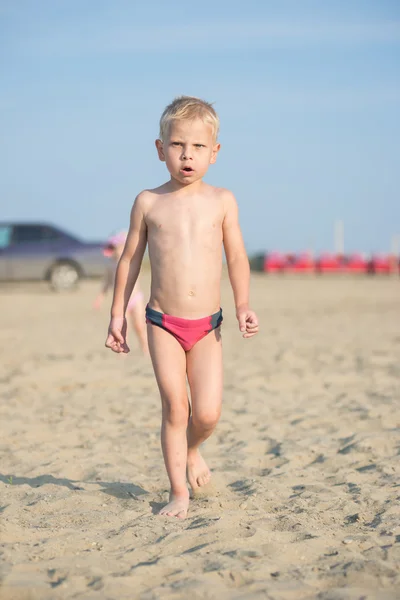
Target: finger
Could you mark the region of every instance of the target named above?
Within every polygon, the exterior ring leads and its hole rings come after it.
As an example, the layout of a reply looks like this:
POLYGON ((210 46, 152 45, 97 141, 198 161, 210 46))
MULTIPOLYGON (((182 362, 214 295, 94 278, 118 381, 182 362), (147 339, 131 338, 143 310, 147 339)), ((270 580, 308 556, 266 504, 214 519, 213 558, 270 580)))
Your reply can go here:
POLYGON ((245 331, 246 329, 246 315, 244 314, 240 314, 238 318, 240 331, 245 331))
POLYGON ((110 334, 107 339, 105 345, 106 347, 111 349, 114 352, 118 353, 121 351, 120 348, 120 343, 116 341, 114 337, 110 334))
POLYGON ((253 332, 255 333, 247 333, 243 334, 243 338, 250 338, 255 336, 258 332, 253 332))
POLYGON ((254 329, 258 328, 258 323, 247 323, 246 328, 249 329, 253 330, 254 329))
POLYGON ((105 345, 108 348, 112 348, 112 347, 115 342, 115 341, 112 335, 109 334, 106 340, 105 345))
POLYGON ((119 343, 124 344, 125 342, 124 338, 121 332, 117 329, 113 329, 111 332, 112 335, 119 343))
POLYGON ((251 314, 247 316, 247 321, 248 325, 250 323, 254 325, 258 325, 258 320, 256 316, 251 314))
POLYGON ((115 351, 120 345, 120 343, 110 334, 107 339, 105 345, 107 347, 115 351))

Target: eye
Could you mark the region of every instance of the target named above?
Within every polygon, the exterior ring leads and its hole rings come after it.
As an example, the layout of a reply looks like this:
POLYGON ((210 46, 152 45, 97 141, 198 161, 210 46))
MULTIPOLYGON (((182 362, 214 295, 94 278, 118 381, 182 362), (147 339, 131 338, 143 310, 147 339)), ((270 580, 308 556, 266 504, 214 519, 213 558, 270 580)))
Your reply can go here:
POLYGON ((181 142, 174 141, 171 145, 177 147, 181 146, 182 145, 181 142))
POLYGON ((203 144, 195 144, 196 149, 197 148, 202 148, 206 146, 203 144))

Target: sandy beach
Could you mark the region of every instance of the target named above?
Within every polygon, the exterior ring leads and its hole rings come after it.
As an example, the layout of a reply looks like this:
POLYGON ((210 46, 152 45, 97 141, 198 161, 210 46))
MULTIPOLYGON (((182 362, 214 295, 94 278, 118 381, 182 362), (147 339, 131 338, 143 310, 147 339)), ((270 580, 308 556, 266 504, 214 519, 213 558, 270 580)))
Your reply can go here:
MULTIPOLYGON (((100 283, 84 282, 76 293, 52 294, 45 285, 7 286, 1 290, 0 435, 0 600, 110 599, 171 600, 259 600, 394 600, 400 598, 400 279, 317 279, 271 278, 254 274, 252 281, 252 305, 260 317, 261 333, 252 340, 242 340, 237 327, 228 279, 223 280, 225 379, 223 414, 216 432, 202 450, 213 472, 213 483, 204 495, 193 500, 185 522, 156 515, 169 493, 159 442, 160 404, 150 361, 142 356, 131 335, 131 353, 124 358, 104 349, 109 303, 97 313, 91 308, 100 283)), ((147 291, 150 279, 143 275, 143 287, 147 291)))

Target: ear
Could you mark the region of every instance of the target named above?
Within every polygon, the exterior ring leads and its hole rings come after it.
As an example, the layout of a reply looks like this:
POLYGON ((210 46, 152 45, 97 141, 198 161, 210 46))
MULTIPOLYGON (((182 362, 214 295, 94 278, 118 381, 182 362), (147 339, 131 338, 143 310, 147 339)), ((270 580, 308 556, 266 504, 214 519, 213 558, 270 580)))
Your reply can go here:
POLYGON ((157 149, 159 160, 165 162, 165 157, 163 147, 163 142, 159 139, 158 138, 155 142, 156 147, 157 149))
POLYGON ((221 146, 220 143, 216 143, 218 144, 215 144, 212 150, 212 156, 211 154, 210 164, 215 164, 217 159, 217 156, 221 146))

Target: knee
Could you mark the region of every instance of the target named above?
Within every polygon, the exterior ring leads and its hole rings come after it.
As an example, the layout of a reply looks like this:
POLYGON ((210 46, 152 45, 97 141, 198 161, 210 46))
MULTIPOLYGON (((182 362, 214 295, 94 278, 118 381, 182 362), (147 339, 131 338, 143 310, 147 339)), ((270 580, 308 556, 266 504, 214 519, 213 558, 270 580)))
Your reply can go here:
POLYGON ((185 402, 173 402, 175 403, 167 402, 163 402, 163 418, 165 422, 172 426, 177 427, 186 427, 188 422, 189 415, 189 411, 188 402, 186 398, 185 402))
POLYGON ((220 415, 220 411, 208 411, 206 412, 194 412, 192 416, 193 425, 207 431, 214 429, 218 422, 220 415))

